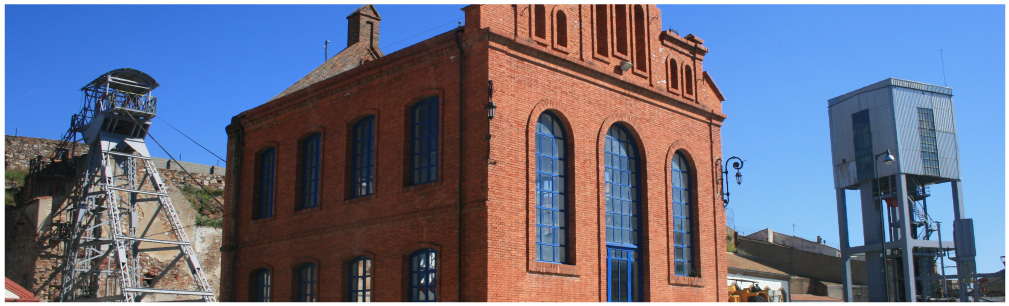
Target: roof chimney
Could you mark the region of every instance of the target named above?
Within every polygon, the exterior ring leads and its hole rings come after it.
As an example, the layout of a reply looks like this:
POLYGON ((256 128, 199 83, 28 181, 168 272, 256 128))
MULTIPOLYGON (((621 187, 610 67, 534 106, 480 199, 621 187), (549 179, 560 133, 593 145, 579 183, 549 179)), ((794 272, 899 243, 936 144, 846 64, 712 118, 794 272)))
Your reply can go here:
POLYGON ((359 8, 347 17, 348 21, 348 47, 360 42, 366 43, 373 48, 377 48, 379 41, 379 25, 381 18, 373 6, 369 4, 359 8))

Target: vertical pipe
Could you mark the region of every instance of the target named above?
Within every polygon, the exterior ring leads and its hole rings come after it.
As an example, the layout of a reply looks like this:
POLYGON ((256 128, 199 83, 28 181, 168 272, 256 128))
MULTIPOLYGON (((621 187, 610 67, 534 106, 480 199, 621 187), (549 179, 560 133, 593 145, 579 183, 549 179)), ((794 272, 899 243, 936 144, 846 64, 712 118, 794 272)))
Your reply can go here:
POLYGON ((941 223, 936 221, 936 225, 938 236, 939 245, 940 253, 940 272, 942 276, 941 282, 942 282, 943 293, 942 297, 945 298, 947 297, 947 292, 946 279, 944 259, 946 255, 946 253, 943 248, 942 244, 941 233, 941 223))

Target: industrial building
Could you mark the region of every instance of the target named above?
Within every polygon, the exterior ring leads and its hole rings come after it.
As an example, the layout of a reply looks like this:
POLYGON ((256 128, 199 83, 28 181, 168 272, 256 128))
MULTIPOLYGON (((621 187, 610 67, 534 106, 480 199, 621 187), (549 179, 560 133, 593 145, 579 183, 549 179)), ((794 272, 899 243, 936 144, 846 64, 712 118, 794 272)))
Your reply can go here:
POLYGON ((977 300, 977 290, 960 285, 957 292, 947 286, 945 279, 957 279, 959 284, 975 284, 975 257, 973 222, 964 215, 958 146, 951 88, 905 80, 890 78, 828 100, 830 136, 838 214, 839 232, 846 301, 851 301, 850 256, 865 253, 867 281, 870 301, 917 301, 954 299, 968 302, 968 291, 974 291, 972 300, 977 300), (929 213, 930 188, 946 183, 951 187, 954 219, 944 224, 953 227, 954 237, 941 237, 940 228, 945 220, 936 220, 929 213), (850 247, 845 190, 859 190, 863 238, 865 245, 850 247), (956 266, 956 276, 947 276, 945 266, 956 266))
POLYGON ((720 199, 722 95, 702 63, 708 50, 700 37, 668 31, 655 5, 471 5, 464 8, 465 25, 387 55, 379 49, 380 14, 369 4, 349 14, 348 47, 267 102, 236 115, 229 126, 221 295, 221 301, 620 301, 713 302, 726 300, 727 261, 723 204, 720 199))

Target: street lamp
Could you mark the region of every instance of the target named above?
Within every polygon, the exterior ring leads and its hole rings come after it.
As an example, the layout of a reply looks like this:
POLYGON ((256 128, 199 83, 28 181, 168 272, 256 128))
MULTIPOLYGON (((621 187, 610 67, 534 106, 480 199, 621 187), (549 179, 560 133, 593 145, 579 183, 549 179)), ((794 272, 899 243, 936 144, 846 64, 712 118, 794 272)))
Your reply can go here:
POLYGON ((729 161, 735 160, 737 161, 732 163, 732 167, 736 170, 735 178, 738 185, 741 185, 742 174, 738 171, 743 167, 743 160, 735 156, 726 159, 723 167, 722 158, 716 159, 716 166, 721 168, 721 176, 718 180, 722 190, 723 209, 726 208, 729 202, 729 185, 726 181, 728 177, 728 173, 727 168, 729 164, 729 161))
POLYGON ((485 106, 487 114, 488 120, 494 119, 496 112, 496 106, 492 100, 493 90, 494 92, 493 86, 493 82, 489 80, 488 83, 488 102, 485 106))
MULTIPOLYGON (((881 196, 876 200, 879 202, 880 230, 881 258, 882 260, 881 265, 883 269, 883 275, 884 293, 887 302, 890 302, 889 293, 888 270, 885 253, 885 222, 883 212, 883 200, 881 196)), ((893 164, 895 160, 888 148, 885 152, 874 155, 873 172, 876 181, 877 193, 877 197, 882 191, 879 180, 879 176, 876 165, 880 156, 885 156, 883 163, 889 165, 893 164)))

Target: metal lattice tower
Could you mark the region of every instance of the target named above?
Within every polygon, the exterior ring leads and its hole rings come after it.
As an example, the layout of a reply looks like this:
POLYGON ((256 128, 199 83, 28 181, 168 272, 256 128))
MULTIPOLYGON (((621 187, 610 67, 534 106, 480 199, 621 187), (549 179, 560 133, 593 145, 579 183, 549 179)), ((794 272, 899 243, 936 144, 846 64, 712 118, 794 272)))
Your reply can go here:
POLYGON ((71 126, 57 154, 61 156, 79 132, 89 148, 76 197, 65 212, 65 219, 69 226, 66 235, 61 294, 61 301, 121 301, 130 302, 155 300, 152 295, 190 296, 188 300, 217 301, 169 196, 167 187, 156 169, 145 144, 145 137, 156 112, 157 100, 150 92, 159 85, 152 77, 141 71, 125 68, 106 72, 83 88, 84 99, 81 111, 73 117, 71 126), (148 264, 158 258, 172 259, 169 265, 160 271, 148 264), (181 272, 183 282, 171 284, 162 281, 165 276, 181 272), (188 275, 176 267, 181 260, 189 266, 188 275))

